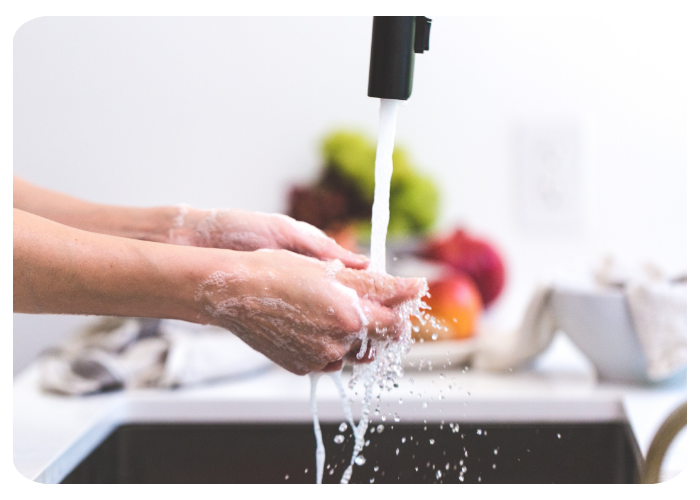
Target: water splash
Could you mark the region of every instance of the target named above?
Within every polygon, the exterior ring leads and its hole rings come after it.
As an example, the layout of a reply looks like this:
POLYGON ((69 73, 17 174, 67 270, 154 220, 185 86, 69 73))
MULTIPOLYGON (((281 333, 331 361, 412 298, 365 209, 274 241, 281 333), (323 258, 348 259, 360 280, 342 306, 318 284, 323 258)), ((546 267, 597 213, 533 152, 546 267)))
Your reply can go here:
MULTIPOLYGON (((362 408, 358 424, 354 424, 348 400, 341 383, 340 372, 332 375, 338 389, 346 418, 353 430, 354 444, 351 459, 340 480, 341 484, 347 484, 351 478, 354 465, 361 466, 367 461, 361 454, 366 442, 364 437, 369 424, 370 407, 375 386, 382 390, 389 390, 398 387, 397 379, 404 375, 402 358, 411 348, 411 316, 417 316, 424 324, 423 311, 428 307, 421 299, 427 292, 427 283, 424 281, 422 290, 416 299, 401 304, 396 311, 400 319, 402 327, 398 340, 388 341, 373 341, 371 348, 375 359, 369 363, 354 365, 350 385, 351 389, 357 385, 363 386, 362 408)), ((400 101, 385 99, 380 101, 379 133, 375 164, 375 192, 372 213, 372 222, 369 272, 384 274, 386 270, 386 238, 389 220, 389 208, 390 186, 393 167, 392 157, 395 137, 396 117, 400 101)), ((365 354, 367 346, 365 329, 358 358, 365 354)), ((322 463, 317 472, 317 482, 321 482, 323 471, 322 463)), ((380 434, 384 428, 380 423, 375 430, 380 434)), ((395 413, 394 418, 395 422, 399 422, 400 418, 395 413)), ((318 419, 315 415, 315 426, 318 419)))

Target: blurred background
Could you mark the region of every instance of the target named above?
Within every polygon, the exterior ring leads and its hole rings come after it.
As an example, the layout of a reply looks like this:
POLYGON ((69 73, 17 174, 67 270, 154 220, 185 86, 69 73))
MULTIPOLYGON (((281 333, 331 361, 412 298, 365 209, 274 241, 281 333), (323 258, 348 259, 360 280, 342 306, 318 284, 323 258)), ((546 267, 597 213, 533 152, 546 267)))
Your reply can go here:
MULTIPOLYGON (((410 157, 411 166, 431 179, 438 192, 436 219, 427 234, 449 235, 455 227, 463 227, 497 247, 507 271, 504 290, 486 312, 489 322, 507 328, 518 324, 535 285, 554 281, 580 284, 590 280, 591 271, 606 254, 628 263, 652 262, 670 275, 686 272, 686 127, 682 35, 660 20, 652 26, 631 20, 580 18, 434 18, 429 52, 417 56, 412 97, 398 110, 397 143, 410 157)), ((55 18, 37 18, 20 27, 14 38, 14 173, 37 184, 96 202, 143 206, 185 203, 204 208, 235 207, 270 212, 288 212, 290 188, 315 183, 327 160, 321 145, 336 130, 351 130, 376 141, 379 102, 366 96, 372 23, 370 17, 218 18, 55 18)), ((41 351, 59 342, 89 317, 14 315, 14 373, 20 371, 41 351)))

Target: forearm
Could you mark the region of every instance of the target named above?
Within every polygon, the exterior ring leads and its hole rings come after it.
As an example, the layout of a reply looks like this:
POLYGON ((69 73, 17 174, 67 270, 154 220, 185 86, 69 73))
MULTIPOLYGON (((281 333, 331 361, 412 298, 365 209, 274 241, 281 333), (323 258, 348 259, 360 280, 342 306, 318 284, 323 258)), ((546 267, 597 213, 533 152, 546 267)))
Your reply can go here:
POLYGON ((88 232, 73 228, 15 209, 13 229, 14 312, 85 314, 169 318, 199 321, 199 310, 194 298, 200 282, 217 269, 223 259, 231 259, 226 251, 160 244, 88 232))
POLYGON ((92 203, 34 185, 14 176, 13 181, 13 207, 67 226, 92 232, 149 241, 168 242, 170 234, 179 212, 178 207, 151 207, 147 208, 115 206, 92 203))

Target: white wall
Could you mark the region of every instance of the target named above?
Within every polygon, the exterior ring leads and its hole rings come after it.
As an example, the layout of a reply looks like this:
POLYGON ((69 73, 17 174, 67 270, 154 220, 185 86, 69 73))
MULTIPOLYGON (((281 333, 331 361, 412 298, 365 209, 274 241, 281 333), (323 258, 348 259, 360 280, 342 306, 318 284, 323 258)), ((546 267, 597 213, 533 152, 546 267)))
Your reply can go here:
MULTIPOLYGON (((510 280, 504 297, 491 314, 496 322, 515 324, 534 283, 554 278, 580 280, 603 253, 613 253, 634 262, 647 258, 673 271, 686 269, 686 128, 682 34, 674 25, 638 25, 631 21, 579 19, 434 18, 430 52, 416 57, 413 97, 400 110, 397 137, 439 181, 444 197, 442 228, 461 221, 497 242, 508 258, 510 280), (580 152, 574 187, 580 203, 568 226, 523 221, 517 198, 522 189, 513 155, 513 131, 519 127, 534 130, 563 126, 579 132, 580 152)), ((288 185, 311 178, 319 168, 318 141, 332 126, 348 125, 374 132, 379 102, 366 96, 371 20, 367 18, 38 18, 19 28, 14 41, 14 173, 45 186, 95 201, 136 205, 187 203, 203 207, 233 206, 264 211, 284 211, 288 185)), ((85 318, 14 316, 15 372, 85 318)))

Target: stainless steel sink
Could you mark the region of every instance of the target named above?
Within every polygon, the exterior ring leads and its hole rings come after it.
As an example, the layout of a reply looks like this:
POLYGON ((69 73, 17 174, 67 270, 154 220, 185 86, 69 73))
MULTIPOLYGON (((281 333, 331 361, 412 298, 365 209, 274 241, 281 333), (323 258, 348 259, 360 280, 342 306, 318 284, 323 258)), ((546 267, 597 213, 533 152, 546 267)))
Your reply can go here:
MULTIPOLYGON (((386 424, 381 434, 373 424, 367 434, 369 442, 363 453, 367 463, 355 467, 351 483, 461 483, 492 483, 638 483, 642 459, 629 425, 621 422, 595 423, 548 423, 488 424, 460 423, 456 425, 432 423, 426 425, 414 423, 386 424)), ((65 483, 313 483, 315 476, 315 443, 311 424, 297 423, 228 424, 168 423, 130 423, 118 427, 63 479, 65 483)), ((338 424, 322 424, 329 469, 325 471, 324 482, 337 483, 350 458, 353 440, 349 429, 341 433, 338 424), (342 433, 345 441, 337 445, 333 438, 342 433)))

